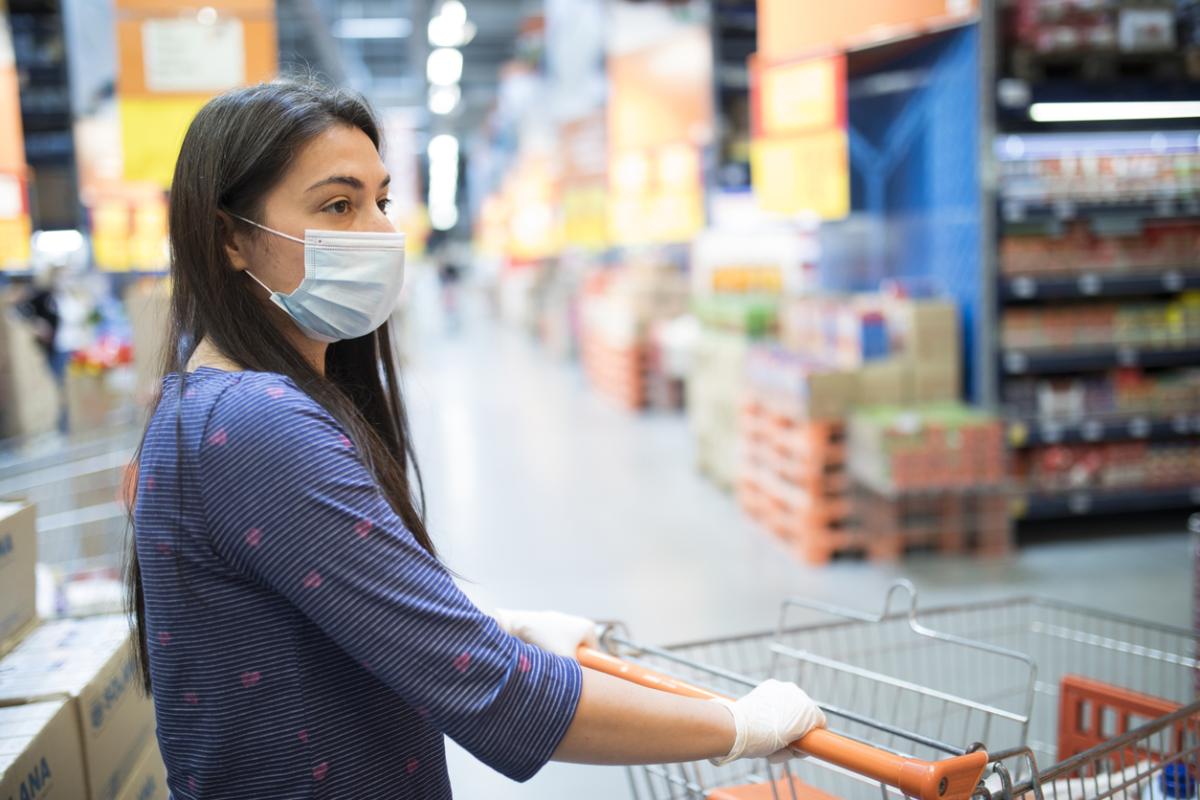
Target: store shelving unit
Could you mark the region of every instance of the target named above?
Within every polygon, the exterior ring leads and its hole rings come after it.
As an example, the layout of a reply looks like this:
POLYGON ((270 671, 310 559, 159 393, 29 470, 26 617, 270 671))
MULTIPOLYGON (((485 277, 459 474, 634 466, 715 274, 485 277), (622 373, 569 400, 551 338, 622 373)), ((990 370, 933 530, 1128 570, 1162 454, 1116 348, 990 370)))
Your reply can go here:
POLYGON ((1109 482, 1097 464, 1124 447, 1175 448, 1200 438, 1200 401, 1183 390, 1200 364, 1200 349, 1187 295, 1200 290, 1200 254, 1193 243, 1200 232, 1200 124, 1195 120, 1119 120, 1048 124, 1034 121, 1031 104, 1195 99, 1186 41, 1152 54, 1131 51, 1121 19, 1136 3, 1114 0, 1072 9, 1030 0, 1010 0, 984 5, 993 22, 995 59, 985 60, 984 80, 990 97, 980 112, 988 125, 980 139, 995 234, 985 258, 990 270, 991 320, 980 332, 994 365, 985 399, 1009 416, 1008 438, 1019 470, 1057 460, 1074 467, 1079 486, 1060 492, 1030 484, 1016 509, 1022 519, 1045 519, 1200 506, 1200 478, 1165 483, 1148 474, 1143 486, 1109 482), (1103 315, 1149 308, 1164 311, 1172 329, 1131 331, 1103 315), (1075 57, 1051 49, 1078 26, 1081 41, 1102 41, 1095 31, 1111 24, 1113 39, 1096 51, 1077 50, 1075 57), (1025 325, 1032 316, 1045 346, 1013 347, 1001 333, 1006 319, 1025 325), (1128 401, 1122 380, 1173 392, 1173 403, 1128 401), (1099 315, 1110 338, 1064 332, 1062 313, 1077 321, 1099 315))

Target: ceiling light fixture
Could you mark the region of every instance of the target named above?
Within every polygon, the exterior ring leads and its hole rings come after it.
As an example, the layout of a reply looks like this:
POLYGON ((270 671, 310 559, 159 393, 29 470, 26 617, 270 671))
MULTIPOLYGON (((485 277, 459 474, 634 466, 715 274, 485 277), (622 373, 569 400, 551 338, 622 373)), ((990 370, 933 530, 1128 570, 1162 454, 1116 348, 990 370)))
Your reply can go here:
POLYGON ((427 79, 433 85, 446 86, 458 83, 462 76, 463 62, 462 52, 452 48, 437 48, 429 54, 427 62, 427 79))
POLYGON ((1029 117, 1036 122, 1076 122, 1200 118, 1200 101, 1131 101, 1127 102, 1111 102, 1033 103, 1029 109, 1029 117))
POLYGON ((461 98, 461 89, 456 85, 448 86, 434 86, 430 88, 428 99, 428 108, 433 114, 444 115, 451 113, 458 105, 461 98))
POLYGON ((401 39, 410 36, 412 32, 412 25, 409 20, 402 18, 344 18, 335 21, 332 27, 332 35, 337 38, 346 39, 401 39))

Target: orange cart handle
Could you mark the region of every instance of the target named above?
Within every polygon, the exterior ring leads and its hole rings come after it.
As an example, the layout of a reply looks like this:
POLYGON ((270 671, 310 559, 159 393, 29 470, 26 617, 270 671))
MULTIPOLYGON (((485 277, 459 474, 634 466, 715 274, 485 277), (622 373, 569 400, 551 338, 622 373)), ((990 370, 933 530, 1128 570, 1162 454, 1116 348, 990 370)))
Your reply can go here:
MULTIPOLYGON (((823 729, 814 729, 791 746, 819 759, 897 788, 909 796, 923 800, 965 800, 973 794, 988 762, 987 753, 981 750, 935 762, 930 762, 894 754, 823 729)), ((590 647, 581 646, 576 654, 581 665, 651 688, 697 699, 714 699, 722 696, 590 647)))

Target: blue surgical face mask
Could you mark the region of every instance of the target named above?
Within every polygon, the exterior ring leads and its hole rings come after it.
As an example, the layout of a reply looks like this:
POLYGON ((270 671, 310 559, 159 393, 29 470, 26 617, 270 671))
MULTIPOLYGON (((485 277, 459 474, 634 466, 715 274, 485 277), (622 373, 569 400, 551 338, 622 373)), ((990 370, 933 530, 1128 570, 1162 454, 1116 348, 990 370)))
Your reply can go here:
POLYGON ((306 230, 303 240, 237 215, 232 216, 278 236, 304 244, 305 277, 297 288, 288 294, 272 290, 248 270, 247 274, 269 292, 271 301, 286 312, 307 336, 323 343, 361 337, 379 328, 394 311, 403 282, 405 234, 392 233, 306 230))

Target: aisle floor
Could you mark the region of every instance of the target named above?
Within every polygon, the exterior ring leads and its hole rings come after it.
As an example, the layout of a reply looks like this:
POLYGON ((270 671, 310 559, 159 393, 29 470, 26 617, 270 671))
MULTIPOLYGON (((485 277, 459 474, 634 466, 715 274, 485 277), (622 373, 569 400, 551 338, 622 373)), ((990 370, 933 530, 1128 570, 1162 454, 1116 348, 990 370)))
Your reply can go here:
MULTIPOLYGON (((696 473, 688 428, 682 416, 665 414, 632 416, 589 391, 578 369, 556 359, 519 333, 475 322, 455 336, 425 340, 406 372, 409 408, 424 473, 431 529, 448 565, 465 579, 464 588, 483 607, 548 608, 625 622, 638 641, 670 643, 769 629, 775 624, 780 600, 794 593, 877 611, 888 584, 902 576, 913 580, 924 604, 1036 593, 1165 622, 1189 624, 1192 564, 1181 518, 1178 533, 1137 533, 1091 541, 1026 546, 1010 559, 992 560, 918 558, 896 565, 841 561, 821 570, 803 565, 741 514, 733 500, 696 473)), ((630 796, 622 769, 551 764, 524 786, 509 782, 451 744, 450 767, 457 796, 467 798, 559 798, 608 800, 630 796)))

